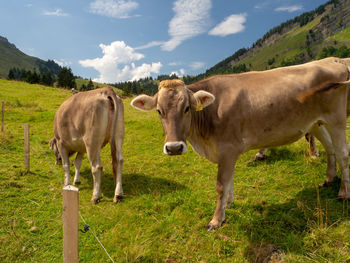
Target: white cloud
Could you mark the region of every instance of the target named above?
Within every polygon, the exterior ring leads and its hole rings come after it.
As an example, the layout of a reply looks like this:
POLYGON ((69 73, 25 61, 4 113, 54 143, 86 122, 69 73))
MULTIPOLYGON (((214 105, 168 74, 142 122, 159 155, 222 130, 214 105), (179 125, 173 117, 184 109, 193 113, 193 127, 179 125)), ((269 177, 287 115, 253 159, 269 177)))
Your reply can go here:
POLYGON ((84 67, 91 67, 98 71, 100 75, 94 81, 105 83, 110 83, 133 80, 137 80, 143 78, 151 76, 151 73, 159 73, 162 64, 159 62, 148 64, 144 63, 140 66, 137 67, 134 62, 143 59, 144 55, 140 53, 136 53, 134 48, 126 45, 124 41, 116 41, 108 45, 101 44, 99 45, 102 50, 103 56, 100 58, 81 60, 78 62, 84 67))
POLYGON ((59 8, 58 8, 54 11, 44 11, 44 15, 51 16, 68 16, 68 13, 63 12, 63 10, 59 8))
POLYGON ((174 71, 169 74, 171 75, 175 74, 176 76, 181 77, 185 74, 185 71, 182 67, 181 69, 178 70, 180 71, 174 71))
POLYGON ((208 26, 210 21, 211 0, 178 0, 174 2, 173 11, 176 13, 169 23, 169 27, 168 32, 171 38, 166 42, 161 45, 162 50, 171 51, 173 50, 184 41, 191 38, 203 33, 206 32, 208 26))
POLYGON ((63 60, 58 60, 54 59, 54 62, 60 66, 62 67, 66 67, 72 64, 72 62, 63 60))
POLYGON ((183 64, 180 62, 171 62, 167 64, 170 66, 178 66, 183 64))
POLYGON ((165 42, 161 41, 152 41, 147 44, 142 46, 140 46, 135 48, 135 50, 138 50, 150 48, 155 46, 159 46, 163 44, 165 42))
POLYGON ((122 19, 124 18, 128 18, 133 17, 130 15, 130 11, 131 12, 138 8, 139 4, 137 2, 130 0, 94 0, 96 1, 90 3, 90 12, 100 15, 110 17, 122 19))
POLYGON ((198 62, 193 62, 190 64, 190 68, 193 70, 197 70, 203 68, 205 65, 205 63, 203 62, 196 61, 198 62))
POLYGON ((247 14, 243 13, 244 14, 234 14, 229 16, 225 18, 225 20, 216 26, 211 30, 209 31, 209 35, 219 36, 223 37, 229 35, 241 32, 245 29, 244 23, 246 22, 246 18, 247 14))
POLYGON ((290 13, 293 12, 298 11, 303 9, 303 6, 301 5, 293 5, 291 6, 284 6, 276 8, 275 11, 280 11, 284 12, 286 11, 290 13))

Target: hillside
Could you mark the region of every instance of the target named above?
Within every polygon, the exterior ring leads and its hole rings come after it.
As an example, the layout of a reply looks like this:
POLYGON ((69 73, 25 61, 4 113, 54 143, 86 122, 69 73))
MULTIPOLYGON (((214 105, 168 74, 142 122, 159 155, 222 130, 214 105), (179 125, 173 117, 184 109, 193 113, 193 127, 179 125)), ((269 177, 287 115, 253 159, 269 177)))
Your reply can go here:
MULTIPOLYGON (((237 51, 231 56, 223 60, 203 73, 193 78, 193 81, 204 78, 208 76, 218 74, 235 73, 253 70, 264 70, 277 67, 303 63, 324 57, 331 56, 345 57, 350 56, 350 0, 332 0, 312 11, 304 13, 273 28, 253 44, 251 48, 243 48, 237 51)), ((193 82, 190 78, 188 82, 193 82)))
POLYGON ((0 36, 0 78, 7 78, 10 69, 16 67, 14 68, 24 69, 32 71, 36 70, 39 73, 44 73, 48 71, 53 75, 57 75, 61 68, 58 64, 51 60, 45 61, 38 58, 27 55, 18 49, 15 45, 11 43, 4 37, 0 36))

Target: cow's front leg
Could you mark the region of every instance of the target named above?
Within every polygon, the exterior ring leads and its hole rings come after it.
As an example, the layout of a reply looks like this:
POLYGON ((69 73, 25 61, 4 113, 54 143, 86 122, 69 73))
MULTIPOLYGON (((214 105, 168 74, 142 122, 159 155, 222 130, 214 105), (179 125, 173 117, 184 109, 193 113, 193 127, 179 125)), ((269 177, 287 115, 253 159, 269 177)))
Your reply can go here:
POLYGON ((324 125, 318 126, 320 125, 316 124, 312 127, 311 131, 321 143, 323 146, 326 152, 327 156, 327 171, 326 178, 324 182, 320 184, 321 187, 330 185, 337 180, 336 165, 336 161, 335 150, 333 146, 332 140, 329 134, 324 125))
POLYGON ((208 230, 213 230, 218 227, 220 227, 225 219, 225 209, 228 201, 233 201, 233 187, 234 167, 237 157, 233 154, 229 154, 226 150, 226 154, 222 154, 219 158, 218 169, 218 173, 217 177, 216 188, 218 199, 216 209, 213 218, 210 222, 208 226, 208 230))
POLYGON ((80 180, 80 169, 83 157, 84 157, 84 153, 80 153, 78 152, 74 161, 75 171, 74 181, 74 185, 80 185, 81 181, 80 180))

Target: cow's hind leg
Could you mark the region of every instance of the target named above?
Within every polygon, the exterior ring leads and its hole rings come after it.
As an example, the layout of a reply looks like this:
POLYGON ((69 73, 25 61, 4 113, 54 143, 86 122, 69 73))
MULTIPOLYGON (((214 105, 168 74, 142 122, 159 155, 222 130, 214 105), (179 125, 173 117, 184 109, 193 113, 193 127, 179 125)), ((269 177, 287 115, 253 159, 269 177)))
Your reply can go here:
POLYGON ((100 152, 98 151, 92 151, 88 149, 87 148, 88 157, 91 165, 91 169, 93 177, 93 193, 91 201, 94 204, 100 203, 99 202, 101 198, 101 189, 100 191, 101 183, 102 171, 103 169, 102 164, 100 158, 100 152))
POLYGON ((123 138, 117 138, 114 144, 112 140, 111 147, 112 162, 113 168, 113 173, 114 181, 116 185, 114 199, 113 197, 113 202, 115 203, 119 202, 122 198, 123 197, 122 178, 122 171, 124 159, 122 153, 122 148, 123 138))
POLYGON ((326 178, 324 182, 319 185, 321 186, 328 186, 337 180, 336 167, 336 158, 335 151, 333 145, 332 140, 329 134, 324 125, 320 125, 316 124, 312 127, 311 131, 314 136, 320 141, 324 148, 326 152, 327 156, 327 171, 326 178))
POLYGON ((333 145, 335 152, 337 162, 341 171, 341 182, 340 189, 338 194, 338 198, 343 199, 350 199, 350 190, 349 169, 348 158, 349 151, 348 144, 347 144, 345 131, 346 127, 346 121, 345 117, 343 122, 339 122, 331 123, 327 128, 331 137, 333 145))
POLYGON ((69 157, 68 153, 64 147, 60 145, 59 147, 59 151, 61 156, 62 161, 62 165, 64 170, 65 177, 64 182, 65 185, 69 185, 71 184, 70 179, 70 172, 69 157))
POLYGON ((81 183, 80 178, 80 169, 83 157, 84 157, 84 153, 80 153, 78 152, 74 161, 75 171, 74 181, 74 185, 79 185, 81 183))
POLYGON ((319 153, 317 148, 315 140, 315 136, 311 133, 307 133, 305 136, 306 139, 309 143, 309 153, 311 158, 316 159, 319 157, 319 153))
POLYGON ((266 151, 267 153, 267 148, 266 148, 259 150, 259 152, 255 155, 254 160, 254 161, 263 160, 267 158, 266 151))

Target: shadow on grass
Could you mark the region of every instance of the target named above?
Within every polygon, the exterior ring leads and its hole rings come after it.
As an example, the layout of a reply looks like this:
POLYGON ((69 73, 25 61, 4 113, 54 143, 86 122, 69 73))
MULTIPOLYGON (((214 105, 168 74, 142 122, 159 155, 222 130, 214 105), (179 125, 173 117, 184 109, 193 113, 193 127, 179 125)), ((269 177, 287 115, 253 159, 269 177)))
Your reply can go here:
MULTIPOLYGON (((143 174, 123 174, 123 191, 127 198, 131 198, 134 196, 138 196, 146 194, 158 195, 176 191, 180 191, 186 189, 186 186, 170 180, 163 178, 156 177, 143 174)), ((101 184, 101 191, 104 196, 108 198, 114 198, 115 185, 113 175, 109 173, 103 173, 101 184)), ((81 185, 79 190, 88 189, 93 189, 93 181, 91 171, 90 169, 85 169, 80 172, 81 177, 87 179, 88 185, 81 185)))
POLYGON ((249 167, 256 167, 261 165, 270 164, 286 160, 291 161, 296 160, 300 158, 300 156, 304 154, 304 151, 292 151, 283 145, 282 147, 274 148, 269 148, 267 153, 267 157, 265 159, 261 160, 252 160, 246 165, 249 167))
POLYGON ((269 204, 263 201, 260 203, 243 208, 251 211, 251 219, 246 222, 242 222, 241 227, 251 241, 245 252, 246 257, 253 262, 266 262, 266 256, 259 258, 265 252, 262 250, 271 249, 272 246, 281 251, 286 252, 292 252, 296 254, 303 255, 307 252, 305 241, 313 229, 328 227, 335 227, 338 223, 349 219, 349 210, 350 212, 349 202, 341 202, 336 199, 340 185, 340 180, 329 187, 319 188, 319 199, 317 196, 317 191, 316 187, 307 188, 298 193, 294 198, 280 204, 269 204))

